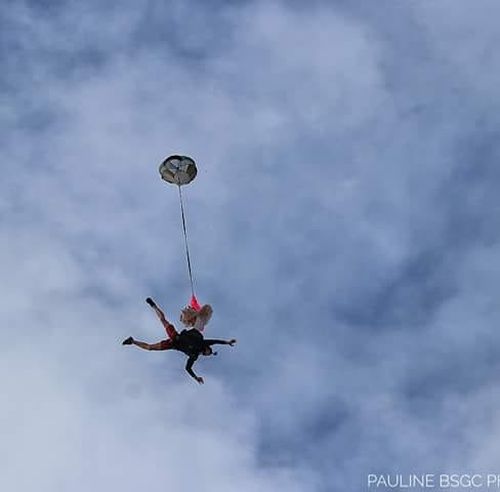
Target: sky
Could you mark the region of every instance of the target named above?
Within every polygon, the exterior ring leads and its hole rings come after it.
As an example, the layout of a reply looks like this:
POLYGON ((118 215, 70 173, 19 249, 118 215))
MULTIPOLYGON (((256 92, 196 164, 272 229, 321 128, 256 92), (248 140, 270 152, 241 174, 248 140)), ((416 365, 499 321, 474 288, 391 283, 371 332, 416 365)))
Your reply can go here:
POLYGON ((500 448, 500 306, 498 295, 500 280, 500 29, 500 5, 495 0, 327 1, 166 1, 80 2, 5 1, 0 8, 0 149, 2 176, 0 180, 0 327, 0 489, 14 492, 160 491, 359 492, 367 489, 367 474, 497 473, 500 448), (218 356, 197 362, 195 370, 206 379, 201 387, 185 373, 182 353, 148 352, 120 344, 128 336, 154 343, 164 337, 163 329, 143 299, 152 295, 174 323, 190 296, 176 189, 160 181, 158 164, 169 154, 186 154, 197 160, 198 177, 184 190, 196 291, 200 300, 215 307, 206 335, 239 340, 235 348, 221 347, 218 356))

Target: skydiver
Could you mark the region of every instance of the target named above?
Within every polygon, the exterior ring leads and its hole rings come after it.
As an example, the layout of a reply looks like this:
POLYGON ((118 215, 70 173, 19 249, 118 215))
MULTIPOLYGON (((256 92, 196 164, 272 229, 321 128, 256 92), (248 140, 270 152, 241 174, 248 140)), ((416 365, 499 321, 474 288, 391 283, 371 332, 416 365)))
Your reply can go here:
POLYGON ((210 305, 205 305, 198 310, 190 306, 183 309, 181 313, 181 320, 185 326, 193 328, 179 332, 175 328, 166 318, 163 312, 149 296, 146 301, 153 309, 166 330, 168 338, 159 342, 152 344, 136 340, 132 337, 125 339, 121 345, 135 345, 140 348, 147 350, 178 350, 189 356, 185 368, 188 373, 200 384, 204 383, 203 378, 195 374, 192 368, 193 365, 200 355, 208 356, 218 354, 212 350, 212 345, 220 344, 234 346, 237 340, 204 339, 202 332, 211 317, 213 311, 210 305))

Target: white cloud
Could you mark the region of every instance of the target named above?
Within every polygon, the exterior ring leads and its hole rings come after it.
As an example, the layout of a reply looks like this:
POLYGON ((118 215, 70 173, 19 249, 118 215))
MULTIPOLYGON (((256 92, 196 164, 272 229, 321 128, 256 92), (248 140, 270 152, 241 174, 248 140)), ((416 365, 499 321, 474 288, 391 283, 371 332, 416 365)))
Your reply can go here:
MULTIPOLYGON (((413 84, 411 69, 401 81, 387 66, 408 69, 414 53, 400 54, 397 37, 388 43, 383 19, 341 15, 330 6, 297 11, 280 3, 250 3, 228 9, 190 9, 174 1, 164 30, 143 31, 167 14, 163 6, 100 11, 89 8, 62 8, 47 17, 27 7, 12 10, 8 17, 16 50, 7 55, 11 98, 1 118, 11 126, 4 134, 0 211, 5 220, 1 234, 2 308, 2 373, 8 375, 0 409, 2 462, 6 465, 0 484, 5 490, 165 490, 318 490, 326 484, 354 491, 369 468, 402 468, 491 463, 489 450, 470 457, 464 443, 474 428, 480 436, 495 432, 495 424, 474 427, 474 417, 495 406, 494 385, 481 386, 480 377, 494 378, 482 363, 467 377, 465 357, 478 358, 494 345, 496 236, 488 244, 460 229, 486 208, 496 176, 488 168, 469 195, 460 172, 460 146, 468 135, 470 115, 483 115, 472 99, 455 113, 453 100, 442 97, 451 81, 428 60, 413 84), (186 377, 179 354, 149 353, 118 345, 129 334, 151 341, 162 337, 162 329, 142 301, 148 295, 157 295, 174 321, 187 292, 176 192, 159 181, 156 166, 167 153, 190 153, 199 161, 199 179, 185 191, 199 297, 216 304, 209 334, 238 337, 240 345, 198 365, 208 382, 201 389, 186 377), (196 28, 177 38, 192 16, 196 28), (413 102, 430 101, 437 106, 412 108, 413 102), (455 394, 461 387, 465 393, 463 407, 455 394), (445 447, 454 430, 457 446, 445 447)), ((452 18, 436 13, 430 4, 409 10, 426 24, 427 49, 456 63, 461 84, 472 86, 478 78, 464 66, 495 36, 474 29, 475 39, 456 61, 451 41, 469 25, 464 5, 452 18)), ((493 79, 482 79, 490 94, 495 92, 493 79)))

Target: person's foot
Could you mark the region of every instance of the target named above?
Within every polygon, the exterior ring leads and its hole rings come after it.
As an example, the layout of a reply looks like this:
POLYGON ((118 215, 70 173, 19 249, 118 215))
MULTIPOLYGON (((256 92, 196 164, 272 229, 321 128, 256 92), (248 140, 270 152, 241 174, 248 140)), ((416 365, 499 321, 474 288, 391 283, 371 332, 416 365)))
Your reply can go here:
POLYGON ((156 305, 152 298, 151 297, 147 297, 149 298, 146 298, 146 303, 152 307, 155 307, 156 305))
POLYGON ((133 337, 129 337, 123 341, 122 344, 123 345, 131 345, 134 341, 133 337))

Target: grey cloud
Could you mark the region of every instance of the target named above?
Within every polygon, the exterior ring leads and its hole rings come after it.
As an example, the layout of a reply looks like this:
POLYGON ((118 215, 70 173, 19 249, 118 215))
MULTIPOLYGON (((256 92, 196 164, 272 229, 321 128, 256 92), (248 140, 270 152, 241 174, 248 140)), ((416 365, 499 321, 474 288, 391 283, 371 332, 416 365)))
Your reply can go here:
MULTIPOLYGON (((157 3, 117 11, 60 7, 48 18, 27 7, 7 15, 13 45, 23 54, 23 79, 9 54, 7 84, 13 96, 1 119, 10 126, 4 134, 2 196, 2 268, 10 285, 3 293, 2 311, 11 338, 3 369, 17 378, 3 419, 11 430, 4 452, 16 450, 8 467, 13 472, 34 461, 37 448, 22 461, 22 446, 52 442, 52 458, 36 462, 39 481, 49 490, 76 489, 87 479, 98 490, 112 484, 131 489, 143 483, 141 476, 124 473, 134 465, 145 475, 165 478, 195 470, 175 490, 209 487, 314 490, 362 490, 367 472, 431 472, 463 467, 494 467, 496 424, 495 416, 498 233, 497 117, 488 102, 495 97, 498 72, 492 52, 497 36, 485 11, 459 1, 451 16, 446 6, 355 2, 317 3, 309 10, 280 3, 246 2, 230 7, 217 3, 204 8, 173 1, 171 11, 157 3), (174 320, 187 292, 175 193, 158 180, 156 165, 166 153, 189 152, 199 161, 200 177, 185 193, 199 297, 214 304, 213 334, 238 337, 239 347, 199 366, 208 375, 206 388, 196 388, 183 379, 181 357, 121 350, 117 343, 130 333, 152 341, 163 335, 141 302, 147 294, 158 296, 174 320), (45 398, 39 415, 20 411, 45 398), (105 470, 96 458, 113 455, 117 462, 105 470), (21 25, 38 41, 31 44, 18 35, 21 25), (34 381, 42 394, 18 390, 34 381), (195 28, 180 37, 192 16, 195 28), (482 70, 480 53, 487 57, 489 70, 482 70), (191 442, 200 446, 189 461, 191 442), (71 473, 57 471, 63 462, 71 473), (36 104, 29 96, 37 88, 36 104)), ((30 490, 29 477, 24 477, 17 490, 30 490)), ((11 489, 16 475, 6 475, 11 489)))

